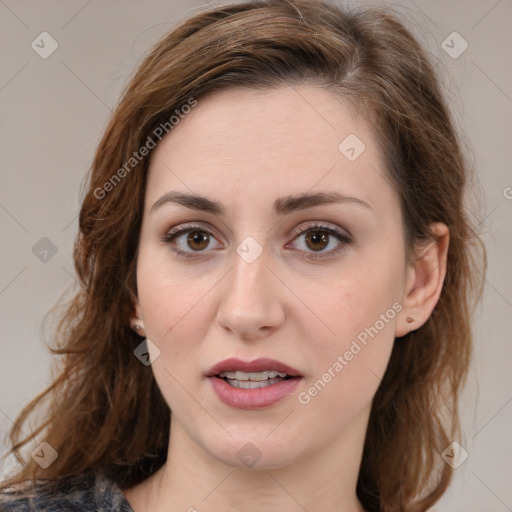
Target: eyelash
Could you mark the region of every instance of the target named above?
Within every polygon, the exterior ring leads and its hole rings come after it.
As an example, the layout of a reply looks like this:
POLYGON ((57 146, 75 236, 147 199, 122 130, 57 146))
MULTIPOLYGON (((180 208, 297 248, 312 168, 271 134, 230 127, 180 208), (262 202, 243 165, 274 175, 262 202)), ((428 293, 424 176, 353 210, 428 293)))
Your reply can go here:
MULTIPOLYGON (((326 253, 312 253, 303 257, 315 260, 328 257, 342 250, 353 242, 352 238, 341 231, 322 224, 313 224, 294 229, 295 238, 310 231, 324 233, 335 237, 340 243, 336 248, 331 250, 326 253)), ((181 225, 176 227, 161 237, 162 241, 169 244, 174 244, 174 240, 183 234, 195 231, 205 233, 213 237, 213 234, 202 226, 198 225, 188 225, 184 227, 181 225)), ((190 259, 202 257, 204 251, 195 251, 196 254, 183 251, 173 247, 172 249, 177 256, 190 259)))

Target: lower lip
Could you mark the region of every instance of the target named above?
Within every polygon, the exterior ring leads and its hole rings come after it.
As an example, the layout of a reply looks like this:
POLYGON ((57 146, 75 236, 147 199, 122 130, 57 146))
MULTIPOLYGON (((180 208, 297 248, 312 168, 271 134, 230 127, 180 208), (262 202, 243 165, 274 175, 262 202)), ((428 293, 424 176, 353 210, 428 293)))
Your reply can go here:
POLYGON ((215 376, 209 378, 212 384, 214 390, 221 401, 227 405, 236 408, 249 410, 262 408, 270 406, 293 393, 296 387, 302 379, 301 377, 290 378, 278 383, 261 388, 249 389, 236 388, 227 383, 224 379, 215 376))

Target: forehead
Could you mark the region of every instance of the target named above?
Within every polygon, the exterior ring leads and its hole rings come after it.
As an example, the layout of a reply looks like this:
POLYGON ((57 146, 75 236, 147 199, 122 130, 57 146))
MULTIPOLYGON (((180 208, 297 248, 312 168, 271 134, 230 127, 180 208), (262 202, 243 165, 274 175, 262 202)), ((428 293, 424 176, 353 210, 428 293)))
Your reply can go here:
POLYGON ((157 147, 151 156, 147 190, 147 202, 151 204, 162 194, 170 190, 191 191, 210 196, 227 203, 234 202, 248 192, 271 200, 275 197, 304 193, 309 191, 333 189, 354 195, 373 205, 395 199, 394 192, 387 181, 376 143, 366 120, 355 113, 331 92, 317 87, 304 85, 263 91, 247 88, 232 88, 216 92, 199 99, 197 106, 181 118, 179 122, 157 147))

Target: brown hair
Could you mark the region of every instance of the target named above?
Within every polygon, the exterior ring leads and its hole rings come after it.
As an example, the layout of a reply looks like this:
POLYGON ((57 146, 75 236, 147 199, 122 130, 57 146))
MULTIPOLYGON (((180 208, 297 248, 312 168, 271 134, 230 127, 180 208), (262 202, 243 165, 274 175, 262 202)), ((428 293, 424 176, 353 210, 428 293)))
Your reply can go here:
POLYGON ((324 2, 267 0, 223 6, 190 17, 169 33, 148 54, 127 87, 95 154, 79 218, 79 231, 74 250, 75 267, 82 288, 76 292, 60 322, 53 353, 63 356, 61 372, 51 385, 22 410, 11 431, 12 452, 24 466, 6 485, 34 478, 56 479, 90 470, 103 470, 123 489, 146 479, 165 462, 171 416, 149 366, 142 365, 132 353, 141 340, 130 328, 131 294, 136 294, 135 269, 149 157, 136 162, 106 193, 105 185, 178 109, 207 93, 231 86, 267 88, 300 83, 317 83, 339 96, 370 120, 387 169, 401 202, 408 255, 415 242, 434 239, 428 225, 435 222, 444 222, 450 230, 447 272, 441 296, 427 323, 395 342, 390 362, 373 403, 357 488, 358 497, 367 510, 419 512, 429 509, 447 489, 452 471, 439 454, 459 435, 458 396, 469 366, 472 339, 470 315, 482 291, 486 252, 463 204, 471 175, 435 73, 423 50, 394 14, 382 8, 344 9, 324 2), (25 462, 19 450, 40 436, 58 451, 58 458, 44 471, 30 458, 25 462), (48 401, 45 418, 28 436, 22 430, 29 416, 48 401))

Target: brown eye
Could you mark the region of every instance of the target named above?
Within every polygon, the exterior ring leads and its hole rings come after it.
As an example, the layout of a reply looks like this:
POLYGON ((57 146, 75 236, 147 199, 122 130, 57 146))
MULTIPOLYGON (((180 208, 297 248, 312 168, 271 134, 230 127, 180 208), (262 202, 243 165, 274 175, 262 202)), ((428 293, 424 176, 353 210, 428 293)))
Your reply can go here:
POLYGON ((187 242, 189 247, 194 250, 201 251, 205 249, 208 245, 210 240, 209 238, 209 234, 203 231, 190 231, 187 238, 187 242))
POLYGON ((306 243, 309 248, 315 251, 322 250, 328 245, 329 241, 329 234, 325 232, 319 231, 310 231, 305 238, 306 243))
POLYGON ((170 245, 172 250, 179 256, 184 258, 203 257, 212 251, 210 249, 218 249, 222 246, 211 233, 200 225, 195 225, 189 226, 183 225, 179 225, 161 237, 162 241, 170 245))
POLYGON ((303 226, 295 230, 297 236, 293 244, 305 257, 312 259, 318 259, 326 257, 333 256, 338 252, 347 247, 352 243, 352 238, 339 229, 325 225, 320 224, 316 225, 303 226))

